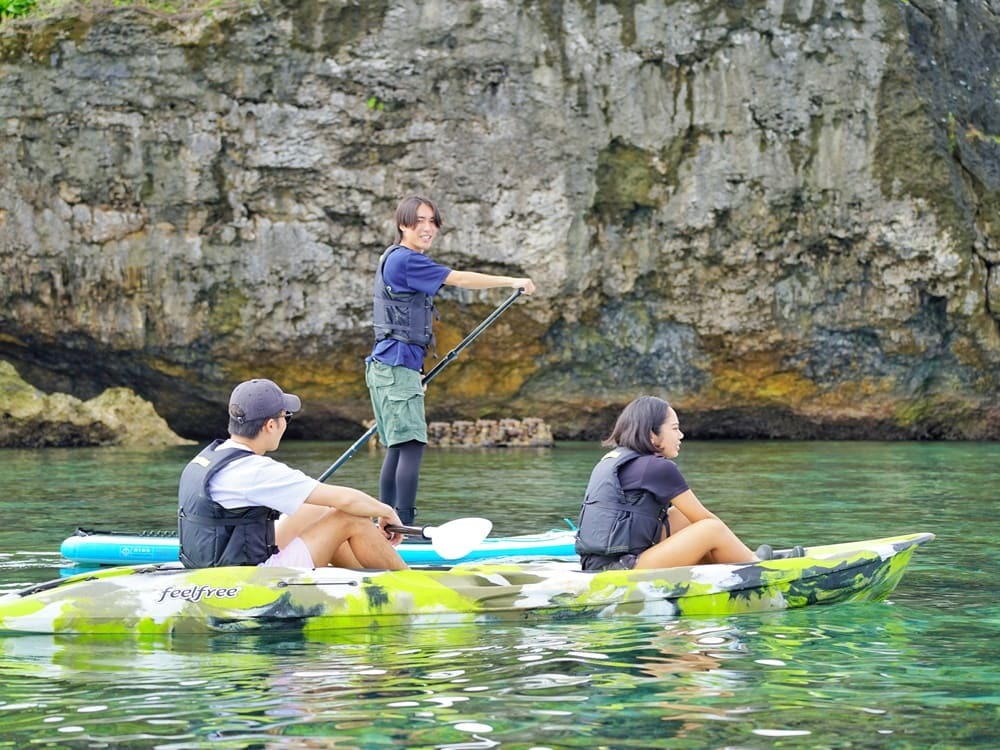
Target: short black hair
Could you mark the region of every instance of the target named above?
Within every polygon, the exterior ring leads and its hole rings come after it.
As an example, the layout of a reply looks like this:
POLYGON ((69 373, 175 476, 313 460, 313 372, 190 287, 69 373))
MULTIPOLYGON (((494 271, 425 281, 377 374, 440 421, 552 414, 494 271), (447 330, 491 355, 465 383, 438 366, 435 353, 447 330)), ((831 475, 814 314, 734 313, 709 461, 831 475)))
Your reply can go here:
POLYGON ((438 210, 435 204, 431 201, 425 198, 418 196, 409 196, 401 201, 397 208, 395 217, 396 237, 396 243, 400 242, 402 238, 401 226, 410 227, 415 227, 417 223, 417 211, 421 205, 426 205, 433 210, 433 219, 435 224, 439 229, 442 225, 442 221, 438 210))
POLYGON ((230 435, 252 439, 257 437, 262 430, 267 421, 271 419, 278 419, 283 415, 281 414, 270 416, 253 420, 242 420, 242 414, 234 414, 233 411, 239 411, 239 407, 230 407, 229 429, 228 430, 230 435))
POLYGON ((642 454, 654 454, 658 452, 651 439, 652 434, 657 432, 667 419, 671 406, 666 400, 653 396, 641 396, 626 405, 618 417, 610 436, 604 441, 604 445, 626 448, 642 454))

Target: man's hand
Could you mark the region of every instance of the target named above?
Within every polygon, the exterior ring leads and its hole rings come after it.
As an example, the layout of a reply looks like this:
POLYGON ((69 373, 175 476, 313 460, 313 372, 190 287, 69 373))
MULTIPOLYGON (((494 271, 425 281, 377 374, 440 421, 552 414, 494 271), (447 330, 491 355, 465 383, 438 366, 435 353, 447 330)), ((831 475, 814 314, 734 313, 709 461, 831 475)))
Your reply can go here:
POLYGON ((534 282, 529 278, 521 278, 516 280, 514 287, 523 289, 525 294, 532 295, 536 290, 534 282))
POLYGON ((394 525, 399 526, 403 525, 395 510, 389 506, 385 506, 388 511, 387 515, 380 515, 377 519, 377 523, 385 536, 393 546, 397 546, 403 541, 403 534, 389 531, 386 527, 394 525))

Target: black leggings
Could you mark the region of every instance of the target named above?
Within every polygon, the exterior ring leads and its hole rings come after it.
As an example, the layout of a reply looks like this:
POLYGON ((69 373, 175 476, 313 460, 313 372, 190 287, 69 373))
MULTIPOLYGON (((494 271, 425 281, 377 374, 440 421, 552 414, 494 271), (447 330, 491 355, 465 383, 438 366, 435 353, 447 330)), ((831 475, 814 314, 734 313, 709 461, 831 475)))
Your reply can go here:
POLYGON ((387 504, 394 507, 404 525, 412 525, 416 514, 415 503, 419 479, 419 472, 425 444, 418 441, 412 440, 388 447, 380 475, 380 499, 387 504))

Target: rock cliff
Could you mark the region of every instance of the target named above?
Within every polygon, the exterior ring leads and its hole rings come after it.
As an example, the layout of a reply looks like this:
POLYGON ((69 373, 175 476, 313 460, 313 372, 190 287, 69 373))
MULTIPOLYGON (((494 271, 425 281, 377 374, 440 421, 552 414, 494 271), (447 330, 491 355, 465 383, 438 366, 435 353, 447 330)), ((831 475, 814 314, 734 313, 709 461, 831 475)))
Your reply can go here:
MULTIPOLYGON (((290 436, 356 438, 370 414, 361 363, 370 346, 370 287, 376 258, 392 237, 392 212, 399 198, 413 192, 437 199, 446 223, 432 256, 452 267, 532 276, 540 292, 517 303, 429 387, 428 418, 540 417, 562 438, 603 435, 620 405, 642 392, 662 394, 676 405, 690 437, 1000 438, 1000 1, 768 0, 564 2, 423 0, 264 0, 173 14, 90 4, 0 25, 0 354, 36 387, 88 399, 110 387, 131 387, 187 438, 217 434, 230 387, 249 376, 269 376, 305 400, 290 436)), ((504 299, 506 293, 443 291, 438 351, 444 353, 504 299)))
POLYGON ((83 401, 63 393, 45 394, 21 380, 10 363, 0 361, 0 446, 30 448, 51 447, 104 446, 158 447, 191 443, 174 434, 149 403, 137 397, 127 387, 112 388, 89 400, 83 401))

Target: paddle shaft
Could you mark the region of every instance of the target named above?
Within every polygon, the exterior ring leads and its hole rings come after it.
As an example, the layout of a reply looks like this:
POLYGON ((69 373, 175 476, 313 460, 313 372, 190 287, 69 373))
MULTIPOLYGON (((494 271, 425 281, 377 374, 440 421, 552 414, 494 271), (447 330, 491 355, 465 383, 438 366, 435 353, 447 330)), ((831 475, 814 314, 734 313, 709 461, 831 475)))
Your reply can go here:
MULTIPOLYGON (((453 349, 428 373, 422 378, 421 383, 425 386, 446 366, 457 357, 459 353, 492 324, 522 293, 524 289, 518 288, 509 298, 499 306, 471 332, 453 349)), ((326 470, 317 478, 322 483, 327 479, 354 455, 356 451, 366 444, 377 431, 377 425, 373 425, 357 440, 326 470)))
POLYGON ((429 527, 423 527, 400 525, 386 525, 385 530, 391 533, 397 533, 409 536, 419 536, 426 539, 430 539, 425 530, 429 527))

